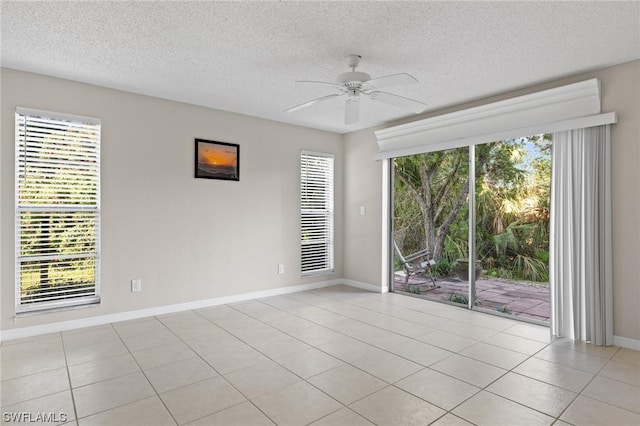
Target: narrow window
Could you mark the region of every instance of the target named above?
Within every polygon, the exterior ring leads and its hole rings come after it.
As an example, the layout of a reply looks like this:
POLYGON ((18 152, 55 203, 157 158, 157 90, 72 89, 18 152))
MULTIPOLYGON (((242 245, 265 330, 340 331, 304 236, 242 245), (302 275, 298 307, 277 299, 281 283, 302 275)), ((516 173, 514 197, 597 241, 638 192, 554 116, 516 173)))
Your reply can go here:
POLYGON ((333 272, 334 264, 334 245, 333 241, 334 227, 334 158, 332 154, 327 154, 303 151, 301 155, 301 270, 303 276, 333 272))
POLYGON ((16 312, 24 312, 65 307, 99 302, 100 247, 99 243, 100 199, 100 120, 18 108, 16 112, 16 146, 15 171, 16 193, 16 312))

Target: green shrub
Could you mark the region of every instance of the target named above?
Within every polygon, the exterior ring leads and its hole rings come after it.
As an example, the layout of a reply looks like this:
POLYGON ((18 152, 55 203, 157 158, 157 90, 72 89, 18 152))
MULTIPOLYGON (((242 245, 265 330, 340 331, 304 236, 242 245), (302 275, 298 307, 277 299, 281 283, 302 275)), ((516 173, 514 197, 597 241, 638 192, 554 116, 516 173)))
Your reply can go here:
POLYGON ((407 289, 407 292, 414 294, 420 295, 421 293, 421 292, 418 286, 409 285, 407 289))
POLYGON ((452 275, 453 269, 455 265, 451 263, 444 259, 440 259, 431 268, 433 274, 437 277, 448 277, 452 275))
POLYGON ((461 304, 468 305, 468 296, 461 294, 456 293, 452 293, 443 299, 452 302, 461 304))
POLYGON ((549 252, 550 251, 537 249, 534 254, 535 258, 540 261, 543 262, 548 265, 549 261, 549 252))
POLYGON ((496 311, 499 312, 507 314, 511 314, 512 313, 511 310, 508 309, 506 305, 501 305, 496 308, 496 311))

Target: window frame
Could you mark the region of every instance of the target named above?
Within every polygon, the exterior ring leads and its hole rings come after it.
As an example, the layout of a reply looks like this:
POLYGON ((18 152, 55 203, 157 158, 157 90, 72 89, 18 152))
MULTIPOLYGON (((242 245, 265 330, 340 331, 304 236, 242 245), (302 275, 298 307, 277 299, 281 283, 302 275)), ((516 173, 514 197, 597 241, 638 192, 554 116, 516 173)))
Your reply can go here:
MULTIPOLYGON (((14 219, 15 229, 15 314, 22 314, 76 307, 100 303, 101 233, 101 123, 99 119, 75 115, 18 107, 15 111, 15 137, 14 141, 15 155, 14 171, 15 189, 15 215, 14 219), (87 193, 96 201, 77 205, 77 200, 69 204, 43 203, 27 203, 21 196, 22 185, 21 178, 25 182, 21 167, 26 169, 28 150, 26 145, 28 120, 45 120, 53 122, 63 130, 82 127, 91 130, 86 157, 95 159, 93 176, 82 181, 79 191, 86 191, 87 186, 92 189, 87 193), (88 220, 93 233, 92 252, 60 255, 58 259, 42 259, 50 255, 40 253, 27 256, 22 256, 22 235, 23 215, 25 213, 50 212, 54 214, 80 215, 80 219, 77 217, 70 219, 68 223, 80 224, 88 220), (49 300, 24 302, 22 294, 22 277, 23 263, 53 260, 52 264, 59 266, 80 259, 93 259, 93 283, 89 283, 90 293, 79 296, 65 295, 60 292, 52 294, 49 300), (20 134, 23 129, 24 135, 20 134)), ((53 150, 53 154, 47 160, 58 154, 61 159, 52 159, 61 165, 72 160, 63 158, 74 154, 73 150, 53 150)), ((58 182, 49 187, 55 191, 59 188, 69 188, 68 184, 58 182)), ((78 151, 78 138, 69 138, 67 143, 78 151)), ((69 284, 65 284, 68 288, 59 290, 70 292, 69 284)), ((64 174, 67 179, 74 175, 64 174)), ((70 185, 75 186, 76 182, 70 185)))
POLYGON ((335 155, 330 153, 325 153, 312 151, 302 150, 300 156, 300 236, 301 274, 302 278, 310 276, 329 274, 334 272, 335 256, 335 155), (305 180, 305 158, 307 165, 310 158, 314 158, 320 161, 326 161, 326 169, 322 171, 326 174, 324 181, 325 186, 324 207, 320 209, 305 209, 303 203, 309 199, 305 197, 305 183, 308 179, 308 172, 305 180), (314 238, 315 244, 324 244, 326 248, 326 255, 317 257, 314 263, 322 262, 322 264, 316 267, 305 267, 305 246, 308 245, 308 241, 303 234, 305 233, 305 214, 324 214, 326 224, 323 238, 314 238))

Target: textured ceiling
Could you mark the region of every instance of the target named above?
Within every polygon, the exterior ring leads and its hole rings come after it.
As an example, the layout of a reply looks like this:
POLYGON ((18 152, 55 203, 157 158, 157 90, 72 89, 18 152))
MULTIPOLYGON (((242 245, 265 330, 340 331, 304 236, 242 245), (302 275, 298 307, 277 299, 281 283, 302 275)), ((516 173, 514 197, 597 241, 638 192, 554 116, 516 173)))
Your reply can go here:
POLYGON ((363 58, 359 69, 375 77, 402 72, 411 73, 420 83, 385 90, 425 102, 431 110, 582 72, 640 58, 640 2, 185 2, 1 2, 1 66, 34 72, 311 127, 343 133, 411 115, 395 107, 375 102, 363 103, 360 123, 344 126, 344 100, 334 100, 292 113, 282 113, 284 109, 335 91, 294 82, 298 80, 333 81, 338 74, 347 71, 347 54, 360 54, 363 58))

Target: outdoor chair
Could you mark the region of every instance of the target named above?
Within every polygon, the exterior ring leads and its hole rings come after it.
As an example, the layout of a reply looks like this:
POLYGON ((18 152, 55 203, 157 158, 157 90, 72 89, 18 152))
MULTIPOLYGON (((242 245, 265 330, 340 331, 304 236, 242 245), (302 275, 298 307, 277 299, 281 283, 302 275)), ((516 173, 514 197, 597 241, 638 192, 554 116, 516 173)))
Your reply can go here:
POLYGON ((412 254, 405 256, 402 254, 396 242, 394 240, 394 246, 397 254, 402 264, 405 276, 405 288, 408 288, 409 277, 421 274, 430 280, 432 285, 432 289, 437 287, 431 270, 432 266, 436 263, 432 258, 430 251, 428 249, 424 249, 412 254))

